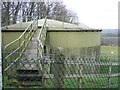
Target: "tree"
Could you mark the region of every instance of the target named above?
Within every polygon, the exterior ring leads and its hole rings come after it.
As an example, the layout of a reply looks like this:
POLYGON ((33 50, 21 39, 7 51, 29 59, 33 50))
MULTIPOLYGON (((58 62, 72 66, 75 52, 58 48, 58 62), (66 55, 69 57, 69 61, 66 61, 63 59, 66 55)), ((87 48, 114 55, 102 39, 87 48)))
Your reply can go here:
POLYGON ((21 7, 21 4, 23 3, 18 2, 17 5, 16 5, 14 10, 12 11, 14 11, 13 16, 13 24, 15 24, 17 20, 17 16, 19 11, 21 7))
POLYGON ((10 15, 9 14, 10 12, 9 11, 11 2, 6 2, 8 3, 4 2, 1 4, 3 4, 2 7, 2 12, 1 10, 2 14, 1 12, 2 16, 1 14, 2 18, 1 17, 2 21, 6 21, 1 23, 3 24, 6 25, 9 25, 10 15))
POLYGON ((17 16, 19 12, 21 4, 20 2, 15 3, 13 2, 2 2, 2 12, 1 10, 2 14, 1 12, 2 20, 2 21, 4 25, 9 25, 12 21, 14 25, 15 24, 17 20, 17 16))
POLYGON ((3 24, 1 25, 8 25, 12 22, 13 24, 17 23, 17 19, 21 17, 22 17, 22 21, 24 22, 33 20, 37 15, 39 20, 40 19, 47 17, 45 16, 49 17, 47 18, 58 20, 72 23, 76 23, 76 17, 77 15, 72 11, 68 10, 61 0, 57 1, 57 2, 53 0, 47 0, 43 2, 13 2, 15 1, 11 2, 2 2, 2 12, 1 14, 2 18, 2 22, 3 24))

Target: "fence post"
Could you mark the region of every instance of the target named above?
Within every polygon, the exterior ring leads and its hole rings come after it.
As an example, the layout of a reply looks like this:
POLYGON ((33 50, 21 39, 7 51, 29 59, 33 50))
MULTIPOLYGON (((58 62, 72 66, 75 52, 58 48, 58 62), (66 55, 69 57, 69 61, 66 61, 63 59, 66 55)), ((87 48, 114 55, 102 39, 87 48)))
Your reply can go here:
MULTIPOLYGON (((0 90, 2 90, 2 75, 4 75, 2 74, 4 72, 2 71, 3 70, 2 68, 3 68, 2 66, 4 65, 2 65, 2 59, 3 59, 3 56, 2 56, 5 52, 3 52, 3 54, 2 53, 1 51, 2 51, 2 48, 0 48, 0 90)), ((2 42, 3 41, 3 36, 1 35, 1 32, 0 32, 0 36, 2 36, 2 39, 0 38, 0 47, 3 47, 1 45, 3 45, 2 43, 4 42, 2 42), (2 43, 1 43, 2 42, 2 43)), ((1 5, 0 5, 0 10, 1 10, 1 5)), ((1 14, 0 14, 0 17, 1 17, 1 14)), ((0 21, 1 21, 1 18, 0 18, 0 21)), ((1 23, 0 23, 0 26, 1 26, 1 23)), ((5 51, 4 48, 3 49, 5 51)), ((1 31, 1 29, 0 30, 1 31)))
POLYGON ((42 60, 42 66, 41 64, 42 68, 42 72, 41 70, 42 74, 42 83, 43 83, 42 87, 45 88, 46 87, 45 84, 45 78, 44 77, 46 68, 45 70, 45 61, 44 63, 45 59, 44 58, 40 59, 42 60))
MULTIPOLYGON (((2 90, 2 53, 1 50, 2 52, 1 48, 0 48, 0 90, 2 90)), ((1 45, 1 42, 2 41, 0 37, 0 47, 1 47, 2 43, 1 45)), ((1 37, 1 32, 0 35, 1 37)))
POLYGON ((110 88, 111 82, 111 69, 112 67, 111 63, 112 65, 111 61, 109 67, 109 71, 108 82, 110 88))
POLYGON ((83 64, 81 64, 80 67, 80 77, 78 78, 79 84, 79 88, 82 88, 82 74, 83 76, 82 72, 83 68, 83 64))
POLYGON ((64 72, 63 74, 64 70, 64 65, 63 67, 64 63, 64 59, 62 59, 63 55, 60 54, 59 50, 58 50, 55 55, 54 69, 54 73, 53 71, 54 79, 53 77, 54 83, 54 88, 63 88, 64 86, 64 72))

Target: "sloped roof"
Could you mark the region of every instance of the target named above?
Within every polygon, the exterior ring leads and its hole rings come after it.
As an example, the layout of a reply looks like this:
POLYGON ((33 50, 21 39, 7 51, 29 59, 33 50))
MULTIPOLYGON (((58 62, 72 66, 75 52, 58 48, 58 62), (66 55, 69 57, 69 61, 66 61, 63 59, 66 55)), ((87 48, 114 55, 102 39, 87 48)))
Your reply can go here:
MULTIPOLYGON (((69 23, 56 20, 48 19, 47 18, 47 23, 48 31, 57 31, 55 30, 60 31, 77 31, 75 30, 80 31, 87 31, 85 30, 90 31, 94 31, 92 30, 97 31, 102 31, 99 29, 94 29, 87 26, 85 24, 79 23, 79 25, 69 23)), ((32 21, 28 22, 19 23, 15 24, 3 27, 2 26, 2 30, 9 31, 15 31, 13 30, 18 31, 16 30, 21 31, 25 30, 32 21)), ((41 27, 43 24, 45 19, 39 19, 38 22, 38 27, 41 27)))
POLYGON ((19 23, 6 26, 5 26, 0 29, 8 31, 7 30, 9 31, 16 30, 16 31, 19 30, 17 31, 21 30, 25 30, 27 27, 31 22, 22 22, 24 23, 19 23))
POLYGON ((86 25, 82 23, 77 24, 79 25, 75 24, 69 23, 56 20, 48 19, 47 20, 48 31, 73 31, 71 32, 76 31, 83 31, 81 32, 88 31, 101 31, 101 29, 97 29, 91 28, 86 25))
POLYGON ((91 28, 81 23, 79 25, 75 24, 73 24, 69 23, 56 20, 48 19, 47 20, 48 27, 53 28, 78 28, 89 29, 91 28))

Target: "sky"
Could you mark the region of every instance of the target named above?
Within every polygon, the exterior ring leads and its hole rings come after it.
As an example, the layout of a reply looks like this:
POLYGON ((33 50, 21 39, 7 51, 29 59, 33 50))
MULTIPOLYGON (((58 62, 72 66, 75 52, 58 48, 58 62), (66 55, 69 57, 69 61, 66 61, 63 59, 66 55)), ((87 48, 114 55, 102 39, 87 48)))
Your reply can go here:
POLYGON ((118 3, 120 0, 63 0, 63 1, 67 8, 77 13, 78 19, 79 17, 79 22, 83 23, 88 26, 93 28, 102 29, 117 29, 118 27, 118 3))

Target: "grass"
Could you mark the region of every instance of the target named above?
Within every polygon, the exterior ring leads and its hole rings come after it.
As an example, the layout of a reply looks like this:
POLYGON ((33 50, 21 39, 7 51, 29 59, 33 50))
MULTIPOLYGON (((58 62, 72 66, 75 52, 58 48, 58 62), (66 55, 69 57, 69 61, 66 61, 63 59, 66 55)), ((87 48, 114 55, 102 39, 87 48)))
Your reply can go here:
POLYGON ((120 47, 116 46, 101 46, 101 55, 102 55, 106 56, 104 55, 109 56, 118 56, 118 48, 120 48, 120 47))
MULTIPOLYGON (((108 66, 100 66, 100 73, 104 74, 108 74, 110 69, 109 68, 108 66)), ((119 69, 119 66, 112 66, 111 69, 111 73, 118 73, 119 69)))
MULTIPOLYGON (((78 88, 78 83, 77 78, 73 78, 69 79, 71 78, 67 78, 63 80, 64 84, 64 88, 78 88)), ((54 87, 55 83, 54 83, 53 79, 47 79, 45 85, 45 87, 49 88, 54 87)))
MULTIPOLYGON (((120 48, 120 47, 116 46, 101 46, 101 56, 106 56, 102 58, 101 61, 103 62, 107 62, 111 61, 114 62, 118 62, 118 48, 120 48), (112 54, 112 52, 113 52, 113 53, 112 54), (115 57, 114 58, 114 56, 115 56, 115 57)), ((100 69, 101 73, 109 73, 109 67, 107 66, 100 66, 100 69)), ((119 66, 112 66, 111 74, 112 73, 118 73, 118 70, 119 66)))
MULTIPOLYGON (((83 87, 86 88, 100 88, 108 86, 109 84, 108 85, 109 81, 108 78, 104 78, 100 77, 99 78, 95 77, 93 78, 84 78, 83 81, 83 87)), ((118 84, 119 82, 118 81, 118 77, 112 77, 111 80, 112 84, 118 84)))
MULTIPOLYGON (((64 84, 64 88, 99 88, 106 87, 110 84, 108 84, 109 82, 108 78, 100 77, 93 77, 89 78, 84 78, 80 79, 82 80, 81 84, 77 78, 66 78, 63 80, 64 84), (78 87, 81 86, 83 87, 78 87)), ((9 79, 6 77, 4 77, 5 82, 4 83, 4 87, 18 87, 18 83, 17 85, 18 81, 15 79, 9 79)), ((47 79, 45 83, 45 88, 53 88, 55 84, 53 83, 53 79, 47 79)), ((110 80, 111 80, 111 84, 109 85, 112 85, 119 84, 118 79, 118 77, 111 77, 110 80)), ((40 86, 36 86, 35 88, 42 88, 40 86)))
MULTIPOLYGON (((108 78, 102 77, 93 77, 89 78, 83 78, 82 81, 82 87, 85 88, 99 88, 106 87, 110 84, 108 84, 109 82, 108 78)), ((106 56, 106 58, 103 58, 102 61, 106 62, 111 61, 116 62, 114 61, 118 61, 118 59, 114 58, 111 59, 112 56, 118 56, 118 48, 120 47, 114 46, 101 46, 101 54, 104 56, 106 56), (107 57, 108 56, 110 57, 107 57)), ((65 79, 64 80, 64 87, 67 88, 78 88, 79 82, 77 78, 67 78, 65 79)), ((104 74, 108 74, 109 72, 109 67, 107 66, 101 66, 100 68, 100 72, 104 74)), ((112 77, 110 78, 111 82, 111 85, 118 84, 119 84, 118 79, 118 77, 112 77)), ((111 74, 112 73, 118 73, 118 66, 112 66, 111 74)), ((52 87, 52 85, 54 85, 52 81, 50 79, 48 80, 49 84, 47 87, 52 87)))
POLYGON ((3 76, 4 84, 3 82, 4 87, 16 87, 18 82, 15 78, 10 79, 6 76, 3 76))
MULTIPOLYGON (((108 78, 96 77, 92 77, 90 78, 82 78, 82 87, 85 88, 99 88, 104 87, 108 85, 108 78)), ((120 47, 114 46, 101 46, 101 51, 102 55, 103 55, 107 57, 108 56, 117 56, 118 54, 118 48, 120 47), (112 52, 114 53, 111 53, 112 52)), ((77 85, 80 85, 79 80, 76 78, 66 78, 63 80, 64 84, 64 88, 76 88, 80 87, 77 85)), ((10 79, 9 81, 9 79, 5 77, 4 81, 5 83, 4 82, 5 87, 11 87, 9 86, 13 85, 15 86, 17 82, 15 79, 10 79)), ((52 79, 47 79, 45 83, 45 87, 50 88, 54 86, 53 79, 51 80, 52 79)), ((109 70, 108 66, 101 66, 100 68, 100 72, 103 73, 108 73, 109 71, 109 70)), ((111 80, 112 84, 118 84, 118 77, 111 77, 111 80)), ((112 66, 112 73, 117 73, 118 71, 118 66, 112 66)), ((113 61, 118 61, 117 59, 105 58, 101 60, 107 62, 110 60, 113 61)))
MULTIPOLYGON (((108 78, 98 77, 93 77, 89 78, 82 78, 81 86, 83 86, 80 88, 98 88, 107 87, 109 82, 108 78)), ((79 86, 80 84, 78 79, 76 78, 65 78, 64 81, 64 88, 79 88, 79 86)), ((52 80, 51 79, 47 79, 46 84, 46 88, 50 88, 54 86, 54 84, 52 80)), ((114 77, 110 78, 111 81, 111 85, 118 84, 118 77, 114 77)))
POLYGON ((120 47, 116 46, 101 46, 101 57, 102 55, 101 61, 103 62, 107 62, 111 61, 114 62, 118 62, 118 49, 120 49, 120 47))

